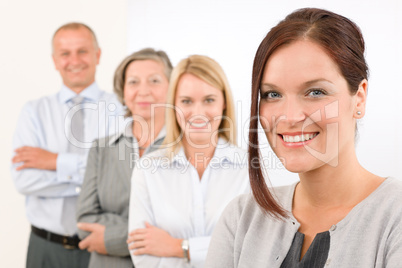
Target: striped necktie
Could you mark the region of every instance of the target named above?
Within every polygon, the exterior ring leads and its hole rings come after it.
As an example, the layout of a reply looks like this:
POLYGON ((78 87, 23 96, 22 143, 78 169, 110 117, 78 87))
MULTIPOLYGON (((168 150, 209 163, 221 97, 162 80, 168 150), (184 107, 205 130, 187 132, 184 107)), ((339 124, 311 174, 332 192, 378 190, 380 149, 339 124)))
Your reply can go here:
POLYGON ((71 133, 73 137, 72 142, 70 139, 70 145, 71 152, 77 152, 82 151, 77 145, 75 141, 75 140, 81 143, 84 142, 84 110, 82 106, 84 98, 82 96, 78 95, 71 99, 72 105, 73 110, 74 109, 78 109, 73 113, 73 115, 71 119, 71 133))
MULTIPOLYGON (((71 133, 72 137, 68 137, 69 141, 68 152, 73 153, 80 154, 80 155, 84 154, 84 150, 78 144, 84 142, 84 115, 83 102, 84 98, 78 95, 71 99, 71 109, 72 114, 71 121, 71 133)), ((61 222, 67 235, 71 235, 76 233, 76 210, 77 196, 67 196, 63 198, 63 208, 61 222)))

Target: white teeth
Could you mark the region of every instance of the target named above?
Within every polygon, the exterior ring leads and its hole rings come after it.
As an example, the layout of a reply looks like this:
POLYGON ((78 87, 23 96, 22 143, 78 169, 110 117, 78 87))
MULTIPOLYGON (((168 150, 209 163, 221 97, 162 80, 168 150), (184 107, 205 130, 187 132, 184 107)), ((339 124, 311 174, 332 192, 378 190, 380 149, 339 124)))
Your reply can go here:
POLYGON ((191 122, 190 123, 191 125, 197 128, 201 128, 206 126, 208 123, 208 122, 197 123, 191 122))
POLYGON ((286 142, 294 143, 298 142, 302 142, 307 141, 313 139, 316 135, 317 137, 317 133, 313 134, 309 134, 297 135, 292 136, 288 135, 283 135, 283 140, 286 142))
POLYGON ((83 70, 81 69, 83 68, 78 68, 74 69, 69 69, 69 71, 73 73, 77 73, 83 70))

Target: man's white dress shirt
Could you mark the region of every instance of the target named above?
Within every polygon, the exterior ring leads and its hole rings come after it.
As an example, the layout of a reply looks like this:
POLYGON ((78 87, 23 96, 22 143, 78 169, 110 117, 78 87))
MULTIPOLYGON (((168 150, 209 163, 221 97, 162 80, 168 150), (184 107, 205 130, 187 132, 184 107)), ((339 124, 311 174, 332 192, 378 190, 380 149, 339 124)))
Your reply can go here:
POLYGON ((24 106, 18 121, 13 141, 13 150, 25 146, 37 147, 58 154, 57 161, 57 167, 55 171, 30 168, 17 171, 16 168, 23 163, 12 165, 11 170, 14 183, 18 191, 26 196, 26 211, 29 222, 36 227, 62 235, 74 235, 77 231, 75 216, 75 208, 77 196, 81 190, 88 152, 94 140, 117 132, 119 119, 117 115, 122 114, 122 107, 114 95, 100 90, 95 82, 78 95, 85 97, 82 106, 84 110, 84 140, 77 144, 81 147, 72 152, 69 135, 71 135, 71 117, 74 113, 72 100, 77 94, 63 85, 58 93, 29 102, 24 106))

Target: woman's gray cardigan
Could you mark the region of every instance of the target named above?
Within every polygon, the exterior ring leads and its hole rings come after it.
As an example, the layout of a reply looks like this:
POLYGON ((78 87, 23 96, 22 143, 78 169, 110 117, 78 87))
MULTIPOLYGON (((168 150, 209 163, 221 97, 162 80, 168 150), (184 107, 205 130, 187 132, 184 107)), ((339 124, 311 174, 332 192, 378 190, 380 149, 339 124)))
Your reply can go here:
MULTIPOLYGON (((325 267, 344 268, 359 267, 363 268, 374 267, 398 268, 402 267, 402 181, 392 178, 387 178, 373 193, 353 208, 345 218, 330 228, 330 246, 328 258, 325 267)), ((208 253, 205 267, 228 268, 254 268, 265 267, 274 268, 280 266, 288 252, 296 232, 300 225, 292 215, 287 219, 281 221, 263 213, 251 195, 244 195, 237 198, 230 203, 223 214, 214 231, 208 253)), ((291 212, 294 191, 296 184, 288 186, 274 188, 275 195, 284 208, 291 212)))

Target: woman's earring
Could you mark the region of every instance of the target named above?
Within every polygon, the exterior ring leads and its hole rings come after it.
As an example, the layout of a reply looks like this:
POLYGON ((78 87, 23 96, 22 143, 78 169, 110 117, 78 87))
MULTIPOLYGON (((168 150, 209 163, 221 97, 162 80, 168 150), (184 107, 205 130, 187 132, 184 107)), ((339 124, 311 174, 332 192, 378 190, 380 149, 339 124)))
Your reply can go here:
POLYGON ((357 111, 357 115, 361 115, 361 111, 357 111))

